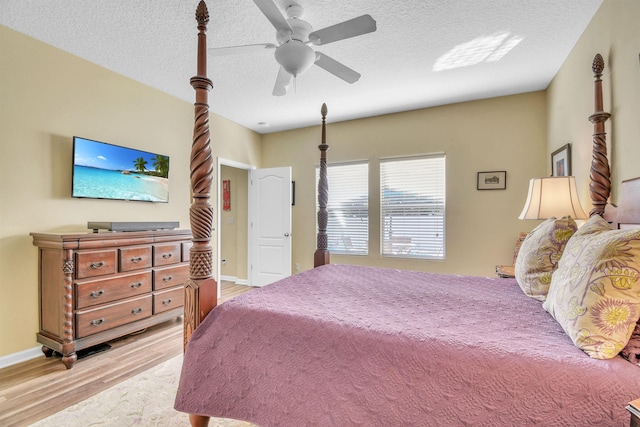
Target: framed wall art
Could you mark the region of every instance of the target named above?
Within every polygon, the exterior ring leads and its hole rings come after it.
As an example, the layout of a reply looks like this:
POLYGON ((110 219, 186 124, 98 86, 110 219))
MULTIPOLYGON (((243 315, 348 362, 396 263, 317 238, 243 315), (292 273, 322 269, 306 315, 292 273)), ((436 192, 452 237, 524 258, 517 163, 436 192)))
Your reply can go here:
POLYGON ((231 197, 230 180, 223 180, 223 210, 226 211, 230 211, 231 209, 231 197))
POLYGON ((566 144, 551 154, 551 158, 552 176, 571 176, 571 144, 566 144))
POLYGON ((506 171, 488 171, 484 172, 477 172, 477 190, 502 190, 506 189, 506 171))

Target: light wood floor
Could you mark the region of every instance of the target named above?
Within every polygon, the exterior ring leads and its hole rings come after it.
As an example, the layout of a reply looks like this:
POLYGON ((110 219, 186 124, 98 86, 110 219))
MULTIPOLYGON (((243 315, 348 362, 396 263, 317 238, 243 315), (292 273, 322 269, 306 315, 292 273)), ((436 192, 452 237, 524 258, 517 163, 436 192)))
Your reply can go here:
MULTIPOLYGON (((180 354, 182 350, 182 317, 147 329, 144 333, 134 334, 109 342, 111 349, 77 361, 71 370, 66 370, 59 357, 44 358, 44 356, 5 368, 0 369, 0 426, 8 427, 27 426, 36 421, 42 419, 180 354)), ((238 285, 228 282, 222 282, 220 303, 254 288, 238 285)))

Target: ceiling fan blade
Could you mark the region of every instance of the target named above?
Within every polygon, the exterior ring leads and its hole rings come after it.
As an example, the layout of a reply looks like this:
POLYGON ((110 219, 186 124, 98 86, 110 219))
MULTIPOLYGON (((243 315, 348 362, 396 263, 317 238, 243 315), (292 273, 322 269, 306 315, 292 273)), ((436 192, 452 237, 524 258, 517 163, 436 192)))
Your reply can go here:
POLYGON ((359 80, 361 76, 360 74, 339 62, 324 54, 320 52, 316 52, 316 59, 315 64, 327 71, 342 79, 347 82, 352 84, 359 80))
POLYGON ((290 84, 292 76, 281 66, 276 79, 272 95, 277 96, 283 96, 287 94, 287 89, 290 84))
POLYGON ((337 41, 373 32, 377 30, 376 21, 369 15, 363 15, 359 17, 315 31, 309 34, 309 41, 316 45, 325 45, 337 41))
POLYGON ((239 54, 245 54, 263 51, 267 49, 274 49, 277 47, 275 44, 267 43, 265 44, 256 44, 246 45, 232 46, 216 48, 210 48, 206 51, 211 55, 216 56, 223 56, 239 54))
POLYGON ((285 35, 291 35, 293 31, 287 21, 282 14, 276 5, 272 0, 253 0, 256 5, 262 12, 276 29, 279 32, 285 35))

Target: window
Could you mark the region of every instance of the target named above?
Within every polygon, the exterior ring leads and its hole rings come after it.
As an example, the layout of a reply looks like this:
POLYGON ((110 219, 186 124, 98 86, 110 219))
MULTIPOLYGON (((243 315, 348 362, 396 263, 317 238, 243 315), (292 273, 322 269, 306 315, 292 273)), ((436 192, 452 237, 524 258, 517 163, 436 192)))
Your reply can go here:
POLYGON ((381 217, 382 225, 381 248, 382 256, 390 256, 431 259, 445 259, 445 155, 436 155, 406 158, 380 159, 381 217))
MULTIPOLYGON (((327 170, 329 188, 327 238, 328 236, 328 250, 333 254, 368 255, 368 163, 352 163, 350 164, 328 165, 327 170)), ((316 168, 316 188, 319 178, 319 168, 316 168)))

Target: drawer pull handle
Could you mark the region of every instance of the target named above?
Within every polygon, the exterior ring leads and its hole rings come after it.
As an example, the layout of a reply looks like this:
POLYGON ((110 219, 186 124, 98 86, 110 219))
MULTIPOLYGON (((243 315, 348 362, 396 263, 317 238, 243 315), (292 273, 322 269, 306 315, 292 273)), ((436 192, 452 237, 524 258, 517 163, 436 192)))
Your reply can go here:
POLYGON ((140 287, 142 286, 142 282, 134 282, 136 283, 132 283, 130 286, 135 289, 140 287))
POLYGON ((103 295, 105 291, 103 290, 100 290, 96 291, 92 291, 90 294, 90 296, 96 298, 103 295))
POLYGON ((170 304, 172 303, 172 299, 170 297, 169 299, 163 300, 162 303, 164 305, 170 304))
POLYGON ((165 282, 168 282, 172 280, 173 279, 171 275, 167 276, 164 276, 162 280, 165 282))
POLYGON ((97 262, 91 263, 90 267, 93 269, 97 269, 103 267, 105 265, 104 261, 101 261, 97 262))
POLYGON ((141 308, 143 307, 137 307, 139 308, 135 308, 131 310, 132 315, 133 314, 137 314, 141 313, 143 309, 141 308))
POLYGON ((172 253, 166 253, 161 256, 165 259, 168 259, 172 257, 172 253))
POLYGON ((104 323, 105 321, 105 319, 103 318, 98 318, 100 319, 93 320, 90 322, 92 326, 98 326, 104 323))
POLYGON ((140 262, 141 260, 142 262, 143 257, 139 256, 137 257, 135 257, 131 258, 131 262, 136 263, 140 262))

